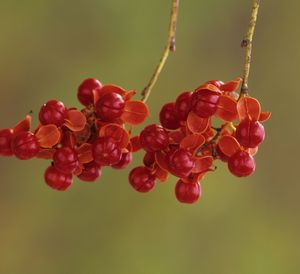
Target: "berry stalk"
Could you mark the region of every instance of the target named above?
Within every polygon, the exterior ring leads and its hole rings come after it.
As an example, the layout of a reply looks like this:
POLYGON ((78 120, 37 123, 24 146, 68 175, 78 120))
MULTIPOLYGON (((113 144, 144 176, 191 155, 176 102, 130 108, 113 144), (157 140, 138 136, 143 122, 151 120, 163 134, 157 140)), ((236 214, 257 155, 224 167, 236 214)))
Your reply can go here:
POLYGON ((149 82, 145 88, 143 90, 141 94, 142 96, 142 101, 145 102, 147 101, 151 93, 152 89, 156 83, 161 72, 168 58, 170 52, 175 52, 176 48, 176 33, 177 23, 179 4, 179 0, 172 0, 172 7, 171 16, 168 34, 167 42, 160 60, 149 82))
POLYGON ((241 86, 240 97, 244 95, 248 94, 248 85, 250 69, 252 54, 252 50, 253 38, 256 25, 258 12, 260 4, 260 0, 253 0, 252 11, 249 25, 247 33, 245 37, 242 42, 241 46, 246 49, 246 53, 244 69, 242 87, 241 86))

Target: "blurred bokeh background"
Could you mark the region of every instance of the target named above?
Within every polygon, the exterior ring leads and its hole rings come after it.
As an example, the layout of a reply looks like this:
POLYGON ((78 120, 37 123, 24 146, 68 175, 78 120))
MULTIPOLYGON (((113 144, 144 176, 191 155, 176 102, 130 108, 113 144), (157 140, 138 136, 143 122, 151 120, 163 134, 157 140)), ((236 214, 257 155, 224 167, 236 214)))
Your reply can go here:
MULTIPOLYGON (((42 175, 49 162, 35 160, 22 162, 12 158, 0 158, 0 274, 112 273, 179 274, 185 273, 260 274, 299 273, 300 186, 299 181, 299 105, 300 41, 298 33, 300 2, 295 0, 285 4, 280 0, 262 1, 255 40, 250 85, 252 95, 259 98, 264 109, 273 111, 272 119, 266 123, 267 137, 257 156, 257 172, 248 179, 234 178, 223 164, 218 164, 218 172, 208 175, 203 183, 203 197, 197 204, 190 206, 179 204, 174 195, 175 178, 171 178, 166 184, 158 185, 153 192, 143 195, 133 191, 127 181, 128 170, 120 172, 105 169, 101 180, 94 184, 86 184, 76 181, 70 190, 64 193, 55 192, 46 186, 42 175)), ((70 106, 79 106, 76 100, 76 87, 86 77, 96 77, 105 83, 113 83, 129 89, 142 90, 151 76, 164 46, 169 18, 171 0, 160 1, 84 0, 70 1, 48 0, 0 0, 0 75, 1 89, 0 128, 12 126, 31 110, 37 116, 40 106, 49 99, 60 99, 70 106)), ((191 89, 209 79, 230 80, 241 75, 244 57, 240 44, 247 26, 252 0, 202 1, 181 1, 177 38, 177 53, 171 56, 149 100, 152 115, 147 123, 156 122, 158 112, 163 103, 174 99, 180 91, 191 89)), ((132 166, 140 161, 139 155, 132 166)))

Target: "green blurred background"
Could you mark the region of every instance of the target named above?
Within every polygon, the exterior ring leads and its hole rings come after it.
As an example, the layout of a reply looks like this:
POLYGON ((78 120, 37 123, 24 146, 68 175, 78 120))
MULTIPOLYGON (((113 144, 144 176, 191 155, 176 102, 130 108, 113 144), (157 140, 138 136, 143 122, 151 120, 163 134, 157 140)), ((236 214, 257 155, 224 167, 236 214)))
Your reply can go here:
MULTIPOLYGON (((257 171, 252 177, 244 179, 234 178, 221 163, 217 172, 208 176, 203 183, 203 197, 197 204, 190 206, 179 204, 174 197, 175 178, 171 178, 167 184, 159 185, 148 196, 133 192, 127 181, 127 171, 117 172, 105 168, 102 179, 95 184, 89 185, 76 181, 70 190, 60 194, 47 187, 43 181, 43 172, 49 163, 35 160, 22 162, 12 158, 0 160, 0 274, 114 273, 177 274, 187 273, 260 274, 299 273, 300 188, 298 175, 299 157, 299 92, 297 84, 299 79, 300 43, 298 32, 300 1, 262 1, 254 47, 250 86, 252 95, 259 98, 264 109, 273 111, 272 119, 266 123, 267 137, 257 156, 257 171)), ((0 34, 1 128, 12 126, 31 110, 36 118, 40 106, 49 99, 60 99, 70 106, 79 106, 76 100, 76 87, 86 77, 96 77, 105 83, 114 83, 129 89, 141 90, 148 81, 161 54, 166 37, 171 1, 121 0, 80 0, 74 1, 42 0, 0 0, 0 34)), ((148 123, 157 121, 157 114, 163 103, 174 99, 179 92, 194 88, 208 79, 230 80, 241 75, 245 52, 239 46, 247 27, 252 0, 181 1, 177 38, 177 53, 171 56, 149 100, 152 115, 148 123)), ((141 156, 137 156, 132 166, 137 164, 141 156)))

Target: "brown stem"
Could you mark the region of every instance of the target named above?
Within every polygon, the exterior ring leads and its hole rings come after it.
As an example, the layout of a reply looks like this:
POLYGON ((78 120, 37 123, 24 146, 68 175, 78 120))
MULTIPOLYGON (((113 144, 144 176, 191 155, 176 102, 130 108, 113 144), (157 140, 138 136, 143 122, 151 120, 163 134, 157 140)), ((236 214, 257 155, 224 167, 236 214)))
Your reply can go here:
POLYGON ((253 0, 252 11, 249 25, 247 33, 241 45, 244 48, 246 48, 246 53, 244 69, 242 87, 241 86, 240 97, 244 95, 248 94, 248 85, 250 69, 252 53, 252 49, 253 37, 257 20, 258 10, 259 10, 260 0, 253 0))
POLYGON ((170 52, 174 52, 176 49, 176 33, 177 23, 179 4, 179 0, 172 0, 172 9, 170 23, 167 42, 161 58, 149 82, 145 88, 143 89, 142 94, 141 92, 143 102, 147 101, 151 93, 152 89, 157 81, 160 74, 166 62, 170 52))

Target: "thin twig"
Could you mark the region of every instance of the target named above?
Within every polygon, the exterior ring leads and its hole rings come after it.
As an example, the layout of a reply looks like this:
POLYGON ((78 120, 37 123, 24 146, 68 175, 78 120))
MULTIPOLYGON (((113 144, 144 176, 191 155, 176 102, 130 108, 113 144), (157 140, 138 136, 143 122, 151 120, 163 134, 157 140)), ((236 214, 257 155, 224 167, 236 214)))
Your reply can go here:
POLYGON ((241 46, 245 48, 246 48, 246 54, 244 70, 243 76, 243 80, 240 95, 241 98, 244 95, 248 94, 248 85, 250 69, 251 62, 252 52, 253 37, 257 20, 258 10, 259 10, 260 0, 253 0, 252 11, 249 25, 248 30, 246 36, 242 42, 241 46))
POLYGON ((167 42, 161 58, 149 82, 142 92, 142 94, 141 92, 143 102, 146 102, 150 95, 151 91, 158 79, 159 75, 161 72, 166 62, 170 52, 174 52, 176 49, 176 33, 177 23, 179 4, 179 0, 172 0, 172 9, 170 23, 167 42))

